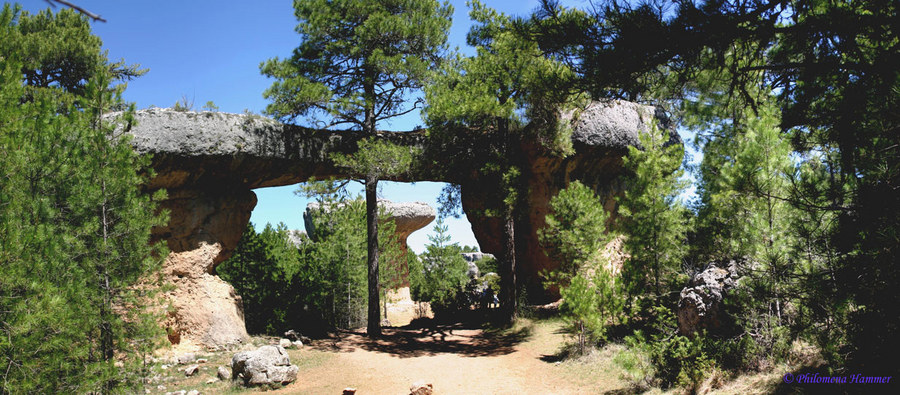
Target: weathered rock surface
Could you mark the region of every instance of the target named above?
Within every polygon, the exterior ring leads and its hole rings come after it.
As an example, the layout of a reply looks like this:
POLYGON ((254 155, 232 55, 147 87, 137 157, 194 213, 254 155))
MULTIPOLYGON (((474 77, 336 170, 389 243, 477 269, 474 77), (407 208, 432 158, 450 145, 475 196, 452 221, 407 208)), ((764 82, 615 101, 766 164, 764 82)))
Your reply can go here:
POLYGON ((277 346, 262 346, 256 350, 237 353, 232 357, 232 380, 242 380, 244 385, 249 386, 282 384, 287 384, 296 380, 299 369, 296 365, 291 365, 289 356, 283 347, 277 346))
POLYGON ((169 225, 154 230, 154 236, 166 240, 170 253, 163 265, 163 275, 175 288, 166 294, 172 306, 166 321, 167 331, 170 341, 178 343, 184 340, 215 349, 224 348, 241 343, 249 339, 244 324, 242 303, 232 286, 213 274, 215 266, 229 257, 238 243, 241 233, 236 229, 246 227, 251 212, 256 203, 256 196, 251 190, 241 191, 189 190, 184 189, 169 192, 169 199, 163 203, 162 207, 171 211, 169 225))
POLYGON ((679 331, 683 335, 692 335, 698 331, 707 330, 711 332, 715 332, 723 328, 725 324, 726 314, 723 310, 724 305, 723 301, 729 291, 736 287, 739 276, 738 267, 744 263, 733 261, 722 263, 711 263, 702 271, 693 277, 688 286, 681 291, 677 314, 679 331))
MULTIPOLYGON (((162 108, 137 111, 132 143, 138 152, 151 154, 155 174, 146 187, 150 190, 165 188, 169 196, 163 207, 171 210, 169 225, 154 230, 154 237, 166 240, 172 252, 165 263, 165 275, 176 287, 169 296, 175 309, 166 322, 172 342, 185 340, 215 348, 241 343, 247 339, 240 299, 230 286, 215 276, 215 266, 230 257, 256 203, 254 188, 288 185, 314 178, 361 176, 335 166, 328 158, 333 153, 353 153, 364 134, 350 131, 323 131, 282 124, 254 115, 182 112, 162 108)), ((651 107, 616 100, 596 102, 564 119, 573 129, 572 139, 576 153, 565 158, 555 156, 535 143, 522 142, 518 157, 527 188, 520 211, 525 214, 515 223, 519 278, 527 285, 532 298, 545 294, 537 273, 556 266, 539 248, 536 231, 544 225, 549 199, 573 179, 594 187, 610 210, 614 205, 614 196, 619 193, 622 158, 628 145, 636 144, 638 134, 649 129, 656 117, 664 124, 665 117, 651 107)), ((485 177, 477 159, 490 149, 481 133, 463 133, 449 141, 430 141, 424 131, 405 132, 380 132, 377 138, 423 150, 408 173, 393 176, 392 181, 443 181, 461 185, 461 200, 482 250, 500 255, 500 220, 477 214, 500 207, 502 198, 494 180, 485 177)))
POLYGON ((378 202, 379 208, 383 207, 386 212, 394 222, 396 227, 395 232, 402 243, 406 247, 406 241, 409 235, 431 223, 436 217, 436 211, 429 204, 422 202, 394 202, 380 198, 378 202))

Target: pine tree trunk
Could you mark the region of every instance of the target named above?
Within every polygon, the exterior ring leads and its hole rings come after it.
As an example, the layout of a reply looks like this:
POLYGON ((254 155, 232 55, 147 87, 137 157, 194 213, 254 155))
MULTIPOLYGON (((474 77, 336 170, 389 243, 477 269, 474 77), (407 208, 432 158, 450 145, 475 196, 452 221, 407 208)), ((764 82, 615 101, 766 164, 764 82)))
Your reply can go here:
MULTIPOLYGON (((367 221, 367 243, 368 257, 367 261, 368 273, 367 332, 369 336, 377 336, 381 335, 380 314, 379 273, 378 229, 377 186, 378 178, 373 174, 367 174, 365 182, 366 213, 367 221)), ((376 125, 374 109, 376 96, 375 91, 375 78, 372 69, 366 64, 364 71, 366 76, 364 84, 364 93, 366 100, 364 126, 364 133, 373 140, 376 136, 376 125)))
POLYGON ((516 289, 516 263, 514 221, 514 217, 511 209, 507 209, 505 217, 503 234, 504 238, 504 244, 503 255, 501 266, 501 280, 502 282, 500 291, 501 317, 502 322, 509 324, 515 321, 517 308, 516 304, 517 300, 516 289))
POLYGON ((365 185, 366 197, 367 226, 368 272, 368 315, 367 332, 369 336, 377 336, 381 334, 380 318, 379 287, 379 267, 378 244, 378 217, 377 198, 376 194, 377 188, 377 179, 372 176, 367 176, 365 185))
MULTIPOLYGON (((500 298, 501 310, 501 323, 510 324, 516 320, 517 300, 515 229, 515 204, 503 208, 504 216, 503 243, 503 257, 500 268, 501 282, 500 298)), ((504 152, 507 172, 513 165, 511 149, 513 146, 508 119, 500 119, 498 125, 504 152)), ((504 190, 516 187, 515 185, 504 185, 504 190)))

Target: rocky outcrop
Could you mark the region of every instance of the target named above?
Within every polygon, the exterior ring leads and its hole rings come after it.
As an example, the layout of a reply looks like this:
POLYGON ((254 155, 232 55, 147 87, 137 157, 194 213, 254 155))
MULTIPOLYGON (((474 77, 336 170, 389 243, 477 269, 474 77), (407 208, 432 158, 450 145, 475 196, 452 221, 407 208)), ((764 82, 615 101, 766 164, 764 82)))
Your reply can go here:
POLYGON ((726 327, 726 315, 723 302, 729 291, 736 287, 739 276, 738 271, 743 262, 732 260, 724 263, 711 263, 702 271, 694 276, 688 285, 681 292, 677 313, 679 332, 683 335, 692 335, 700 331, 705 330, 715 333, 726 327))
MULTIPOLYGON (((240 299, 229 286, 215 276, 215 267, 232 253, 256 203, 252 189, 298 183, 313 177, 360 178, 360 174, 336 167, 328 158, 332 153, 353 153, 363 134, 350 131, 323 131, 282 124, 254 115, 183 112, 159 109, 137 111, 132 143, 138 152, 152 155, 154 175, 147 185, 148 190, 167 189, 169 198, 163 206, 171 211, 169 224, 153 231, 155 237, 166 240, 172 253, 165 263, 166 278, 176 286, 170 295, 174 309, 167 322, 171 341, 192 341, 210 347, 220 347, 245 341, 240 299)), ((621 101, 596 102, 562 119, 563 127, 571 127, 575 154, 563 158, 549 153, 537 143, 523 142, 517 155, 527 187, 515 226, 519 277, 529 287, 528 294, 535 299, 545 294, 537 272, 556 267, 538 246, 537 231, 543 226, 550 198, 574 179, 594 187, 609 210, 614 207, 614 196, 619 192, 622 158, 628 146, 638 143, 637 134, 649 129, 656 119, 665 120, 654 108, 621 101)), ((482 133, 461 133, 449 139, 430 140, 424 130, 408 132, 379 132, 378 138, 421 150, 409 172, 388 178, 395 181, 443 181, 461 185, 461 202, 483 251, 500 255, 500 221, 483 214, 498 208, 502 199, 495 180, 485 178, 478 160, 490 146, 482 133)))
POLYGON ((246 386, 257 386, 266 385, 270 386, 287 384, 296 380, 299 369, 297 365, 292 365, 285 349, 280 346, 262 346, 256 350, 237 353, 233 356, 231 366, 233 380, 238 380, 246 386))

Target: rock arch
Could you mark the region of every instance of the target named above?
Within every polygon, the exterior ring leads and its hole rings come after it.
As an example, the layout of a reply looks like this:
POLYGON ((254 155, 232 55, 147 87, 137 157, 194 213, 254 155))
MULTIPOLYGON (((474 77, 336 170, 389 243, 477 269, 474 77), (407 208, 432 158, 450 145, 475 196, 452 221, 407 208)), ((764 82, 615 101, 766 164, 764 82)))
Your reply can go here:
MULTIPOLYGON (((205 112, 177 112, 166 108, 137 111, 132 143, 138 152, 153 155, 152 164, 155 174, 147 185, 148 190, 167 189, 169 198, 161 205, 170 211, 170 223, 153 231, 154 237, 165 240, 171 252, 164 266, 165 275, 176 287, 169 296, 173 305, 167 322, 172 337, 213 348, 242 342, 247 338, 240 299, 231 287, 215 275, 214 268, 232 254, 256 204, 255 188, 295 184, 313 177, 357 177, 333 166, 327 155, 334 152, 354 152, 361 133, 345 131, 324 131, 283 124, 259 116, 205 112)), ((655 120, 665 122, 665 116, 653 107, 613 100, 592 103, 576 115, 565 118, 571 128, 575 153, 563 159, 549 154, 533 143, 523 142, 521 149, 525 154, 523 173, 528 188, 522 212, 527 214, 517 220, 516 236, 519 278, 527 285, 532 298, 552 297, 543 292, 537 274, 540 270, 555 268, 537 244, 537 230, 543 226, 549 199, 572 180, 577 179, 596 189, 610 210, 619 191, 623 157, 628 146, 638 144, 638 133, 647 130, 655 120)), ((421 148, 424 153, 408 174, 395 177, 395 181, 444 181, 460 185, 463 210, 470 213, 497 206, 499 194, 485 183, 470 159, 466 159, 479 145, 476 135, 439 143, 429 140, 424 130, 409 132, 380 132, 378 138, 421 148)), ((484 251, 499 254, 500 223, 496 219, 469 215, 473 231, 484 251)))

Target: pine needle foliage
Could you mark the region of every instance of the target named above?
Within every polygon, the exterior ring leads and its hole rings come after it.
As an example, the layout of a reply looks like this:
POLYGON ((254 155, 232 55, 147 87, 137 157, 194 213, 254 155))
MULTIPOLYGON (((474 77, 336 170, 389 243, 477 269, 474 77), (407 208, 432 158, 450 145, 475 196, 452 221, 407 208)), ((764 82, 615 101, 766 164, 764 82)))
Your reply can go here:
POLYGON ((681 282, 678 277, 681 272, 683 258, 686 252, 685 237, 687 229, 686 210, 678 198, 685 185, 681 163, 683 156, 683 146, 679 144, 669 144, 669 132, 654 126, 639 136, 641 148, 631 146, 624 162, 628 176, 624 195, 619 198, 619 227, 626 237, 625 246, 630 256, 623 268, 623 278, 631 296, 653 295, 658 297, 666 293, 674 285, 680 286, 681 282))
MULTIPOLYGON (((129 111, 114 118, 104 115, 112 108, 122 108, 121 87, 111 87, 114 77, 107 64, 84 63, 90 67, 75 86, 61 83, 34 87, 22 70, 36 65, 20 61, 21 54, 4 46, 0 59, 0 124, 0 162, 0 348, 0 393, 103 393, 140 390, 147 356, 164 338, 152 312, 145 308, 152 299, 154 284, 166 253, 161 243, 151 244, 150 227, 164 224, 165 216, 158 214, 156 202, 165 195, 149 196, 140 190, 148 175, 149 158, 135 154, 125 133, 133 122, 129 111)), ((17 21, 26 25, 16 25, 16 11, 6 5, 0 15, 0 42, 9 45, 33 21, 24 15, 17 21)), ((67 47, 53 40, 53 35, 41 44, 50 49, 67 47)), ((69 25, 76 24, 67 13, 61 13, 56 22, 69 25)), ((82 19, 81 33, 90 35, 86 20, 82 19)), ((41 23, 52 22, 53 16, 41 14, 41 23)), ((59 71, 70 79, 71 70, 59 71)))

